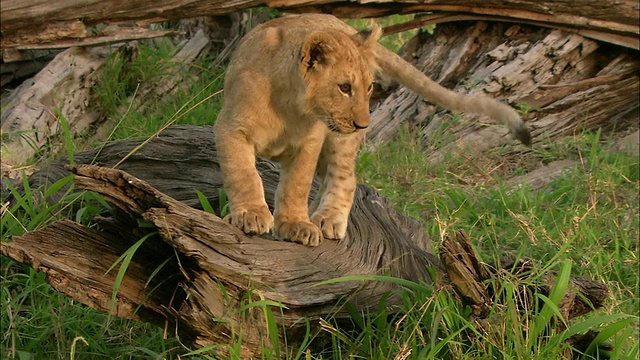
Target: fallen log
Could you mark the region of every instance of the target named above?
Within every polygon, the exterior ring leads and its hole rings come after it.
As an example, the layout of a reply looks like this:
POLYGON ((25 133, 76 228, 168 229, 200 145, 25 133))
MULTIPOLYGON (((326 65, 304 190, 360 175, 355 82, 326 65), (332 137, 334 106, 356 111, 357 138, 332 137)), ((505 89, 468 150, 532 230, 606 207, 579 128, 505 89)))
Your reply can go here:
MULTIPOLYGON (((342 306, 346 300, 361 312, 377 307, 381 298, 397 287, 391 283, 368 281, 344 281, 318 285, 322 281, 352 275, 384 275, 440 286, 452 284, 465 303, 474 306, 474 316, 481 318, 492 301, 486 279, 494 272, 523 267, 513 265, 490 267, 478 260, 464 231, 446 238, 440 252, 442 261, 430 252, 429 239, 419 222, 396 211, 387 200, 363 185, 358 186, 346 238, 340 241, 326 241, 316 248, 265 238, 247 236, 215 215, 195 208, 201 202, 195 190, 200 190, 218 209, 222 184, 211 127, 175 126, 164 131, 133 153, 142 140, 129 140, 108 144, 104 148, 76 154, 77 164, 100 164, 71 166, 77 187, 97 192, 113 205, 97 219, 98 229, 91 228, 69 220, 63 220, 0 245, 1 253, 45 273, 49 283, 75 300, 117 316, 147 321, 170 329, 183 341, 197 347, 230 342, 234 334, 242 333, 243 357, 258 356, 262 348, 273 343, 261 313, 247 306, 252 301, 266 301, 272 305, 279 331, 279 344, 298 345, 308 324, 313 331, 319 331, 319 320, 330 317, 339 321, 351 317, 342 306), (133 245, 137 248, 122 283, 115 285, 115 270, 108 271, 133 245), (116 169, 110 167, 126 155, 131 155, 116 169)), ((603 284, 574 278, 574 286, 581 294, 567 294, 561 310, 568 320, 602 304, 608 292, 603 284)), ((64 165, 69 161, 64 158, 30 177, 31 187, 53 182, 69 174, 64 165)), ((261 160, 258 164, 268 202, 271 206, 279 173, 276 165, 261 160)), ((391 295, 386 301, 391 312, 398 299, 391 295)), ((540 284, 540 290, 548 292, 554 281, 551 275, 549 284, 540 284)))
MULTIPOLYGON (((104 108, 100 107, 99 95, 95 89, 95 85, 104 82, 103 73, 109 55, 118 54, 120 61, 126 64, 137 50, 133 48, 114 48, 106 46, 74 47, 66 50, 59 54, 31 79, 22 83, 4 99, 0 120, 3 137, 3 160, 15 166, 27 164, 36 154, 56 153, 65 142, 63 137, 68 136, 73 139, 91 139, 95 141, 105 140, 114 125, 115 119, 108 119, 104 108), (64 121, 70 134, 64 134, 64 121)), ((184 80, 190 75, 189 66, 203 51, 210 43, 210 39, 200 30, 177 48, 167 71, 152 83, 145 83, 130 97, 129 102, 134 110, 140 110, 148 101, 154 101, 160 96, 172 95, 181 87, 189 86, 190 82, 184 80)))
POLYGON ((340 17, 376 17, 401 13, 407 14, 420 12, 434 14, 428 19, 422 19, 422 24, 462 20, 474 20, 513 21, 579 32, 581 35, 633 48, 638 49, 639 19, 636 3, 632 0, 616 1, 582 1, 578 3, 566 0, 528 1, 437 0, 423 1, 329 1, 271 0, 261 1, 247 0, 243 1, 167 0, 137 0, 124 3, 119 1, 51 2, 40 0, 5 0, 2 9, 2 52, 19 47, 26 49, 32 44, 52 43, 87 37, 91 32, 85 28, 101 23, 116 23, 145 24, 167 20, 209 15, 219 15, 259 6, 269 6, 288 12, 328 12, 340 17))
POLYGON ((3 141, 3 160, 15 166, 26 164, 32 156, 41 151, 56 151, 64 142, 62 118, 66 120, 72 133, 91 136, 106 120, 105 116, 96 105, 98 97, 92 86, 100 80, 101 74, 109 49, 104 47, 95 48, 76 48, 68 49, 59 54, 31 79, 24 82, 4 99, 0 119, 3 141))
MULTIPOLYGON (((481 22, 461 22, 438 25, 433 34, 421 33, 406 44, 404 54, 413 64, 438 82, 461 93, 483 94, 502 99, 520 111, 534 138, 534 146, 546 146, 549 141, 572 135, 588 129, 601 129, 603 133, 637 128, 637 112, 640 105, 640 63, 636 51, 607 45, 567 32, 531 26, 481 22)), ((371 125, 367 133, 368 145, 373 148, 394 136, 403 123, 418 130, 431 150, 430 160, 437 163, 443 159, 443 155, 451 152, 473 157, 506 144, 515 144, 508 136, 506 130, 482 117, 467 114, 457 115, 435 107, 404 87, 395 87, 382 101, 375 104, 372 110, 371 125)), ((520 155, 530 150, 516 145, 509 147, 509 153, 520 155)))

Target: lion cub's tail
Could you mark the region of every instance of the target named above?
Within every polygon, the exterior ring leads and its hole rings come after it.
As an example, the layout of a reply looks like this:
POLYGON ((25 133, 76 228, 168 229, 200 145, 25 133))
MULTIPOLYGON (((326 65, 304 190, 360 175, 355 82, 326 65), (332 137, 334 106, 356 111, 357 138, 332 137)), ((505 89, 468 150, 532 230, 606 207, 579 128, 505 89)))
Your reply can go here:
POLYGON ((492 98, 479 96, 462 95, 443 87, 437 83, 393 52, 380 45, 376 49, 376 61, 382 72, 400 82, 426 99, 438 105, 454 111, 477 113, 487 115, 507 126, 512 134, 525 145, 531 145, 531 135, 515 110, 509 106, 501 103, 492 98))

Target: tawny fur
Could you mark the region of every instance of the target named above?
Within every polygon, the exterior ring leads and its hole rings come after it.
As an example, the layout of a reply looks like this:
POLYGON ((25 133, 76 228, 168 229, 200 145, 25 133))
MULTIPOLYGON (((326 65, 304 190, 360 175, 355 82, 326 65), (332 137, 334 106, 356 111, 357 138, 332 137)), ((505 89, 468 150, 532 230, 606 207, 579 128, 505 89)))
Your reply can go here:
POLYGON ((505 124, 524 143, 530 143, 529 133, 514 110, 490 98, 463 96, 440 86, 394 53, 379 45, 380 27, 360 33, 333 16, 316 14, 291 16, 272 20, 253 29, 238 45, 226 74, 224 104, 215 124, 219 159, 231 210, 226 219, 248 234, 264 234, 272 228, 277 237, 316 247, 324 238, 339 239, 345 237, 348 218, 356 185, 354 166, 364 130, 369 124, 369 99, 375 72, 379 71, 397 80, 427 99, 452 110, 486 114, 505 124), (261 180, 255 166, 255 155, 273 159, 281 164, 281 176, 277 191, 273 217, 267 206, 261 180), (307 204, 314 171, 319 176, 321 187, 309 211, 307 204))

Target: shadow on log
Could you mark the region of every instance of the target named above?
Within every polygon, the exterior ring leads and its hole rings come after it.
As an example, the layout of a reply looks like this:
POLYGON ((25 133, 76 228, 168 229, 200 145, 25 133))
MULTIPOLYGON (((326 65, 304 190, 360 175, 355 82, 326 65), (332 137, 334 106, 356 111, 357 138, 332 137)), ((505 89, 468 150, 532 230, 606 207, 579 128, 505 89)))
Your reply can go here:
MULTIPOLYGON (((211 204, 218 204, 222 184, 211 127, 175 126, 164 131, 132 155, 117 169, 110 168, 140 144, 141 140, 120 141, 92 151, 75 155, 76 165, 68 167, 74 174, 76 187, 94 191, 112 204, 109 212, 97 218, 98 230, 69 220, 63 220, 0 245, 3 254, 45 273, 53 287, 80 302, 120 317, 133 318, 158 324, 196 347, 230 343, 235 335, 242 333, 243 357, 258 356, 262 348, 272 343, 261 312, 246 305, 250 302, 266 300, 271 304, 278 303, 276 319, 282 344, 297 347, 309 324, 313 332, 320 331, 319 319, 331 317, 337 321, 351 318, 341 305, 348 301, 360 311, 376 308, 381 298, 397 285, 386 282, 362 281, 341 281, 318 285, 324 281, 346 276, 382 274, 417 282, 455 288, 463 301, 474 308, 474 316, 482 318, 493 300, 487 280, 496 269, 481 262, 474 254, 469 240, 462 231, 444 240, 439 259, 430 251, 428 237, 419 222, 396 211, 387 200, 365 186, 358 186, 346 239, 339 241, 326 241, 314 248, 277 240, 247 236, 215 215, 196 209, 200 202, 196 190, 202 191, 211 204), (108 270, 124 255, 137 248, 113 304, 112 299, 117 270, 108 270)), ((560 311, 569 319, 601 306, 607 294, 606 286, 586 279, 574 278, 571 285, 582 294, 566 294, 560 311)), ((32 186, 50 183, 69 175, 63 158, 30 178, 32 186)), ((279 171, 271 162, 259 161, 258 166, 263 179, 268 202, 272 204, 279 171)), ((386 305, 392 310, 399 299, 391 295, 386 305)), ((549 275, 549 286, 540 286, 544 294, 553 285, 553 276, 549 275)), ((501 270, 523 268, 512 263, 501 270)))

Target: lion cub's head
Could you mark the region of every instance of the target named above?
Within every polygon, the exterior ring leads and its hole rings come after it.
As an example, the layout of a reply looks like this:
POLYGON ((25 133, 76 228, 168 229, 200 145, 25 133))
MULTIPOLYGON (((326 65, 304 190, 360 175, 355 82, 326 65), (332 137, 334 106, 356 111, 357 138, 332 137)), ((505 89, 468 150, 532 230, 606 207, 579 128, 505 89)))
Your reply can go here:
POLYGON ((303 103, 306 111, 321 118, 332 131, 343 133, 351 133, 368 127, 370 121, 369 106, 369 100, 373 87, 375 65, 373 52, 382 31, 377 25, 373 30, 360 32, 351 36, 339 31, 319 31, 313 32, 306 37, 302 48, 299 66, 301 75, 306 88, 303 103))

